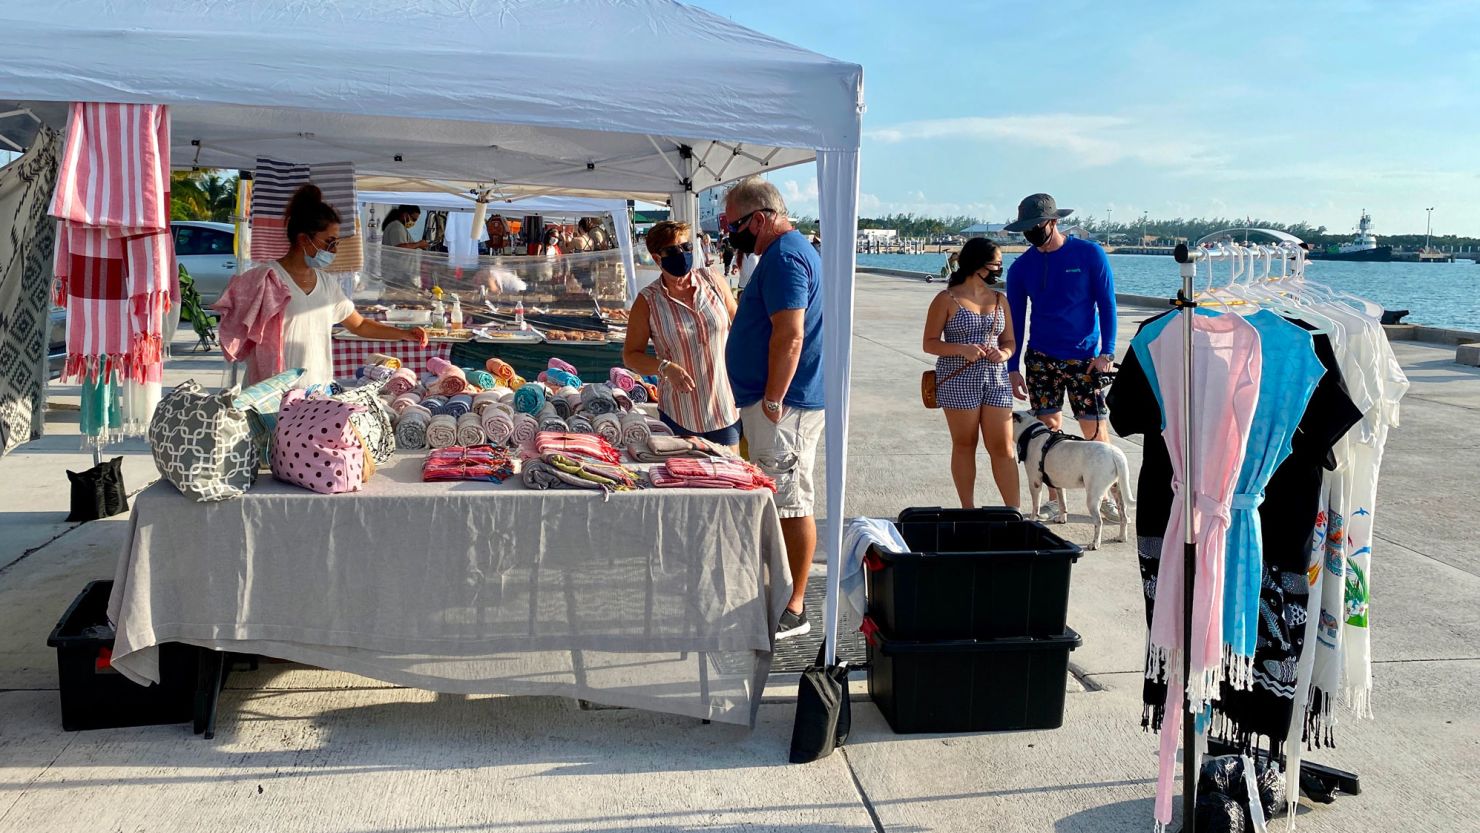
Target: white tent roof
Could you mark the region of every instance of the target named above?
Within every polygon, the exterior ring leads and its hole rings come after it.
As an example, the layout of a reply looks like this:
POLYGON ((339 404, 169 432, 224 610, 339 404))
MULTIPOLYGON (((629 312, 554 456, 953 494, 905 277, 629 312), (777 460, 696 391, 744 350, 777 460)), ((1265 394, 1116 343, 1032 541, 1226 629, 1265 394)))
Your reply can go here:
MULTIPOLYGON (((832 565, 840 552, 846 458, 862 94, 862 67, 812 53, 670 0, 405 0, 395 5, 351 0, 253 0, 249 2, 51 0, 0 4, 0 114, 19 103, 60 129, 70 101, 157 103, 171 105, 174 165, 250 169, 259 155, 296 162, 353 161, 359 174, 480 184, 502 193, 668 195, 676 218, 698 222, 696 191, 747 175, 816 159, 822 232, 827 518, 820 542, 832 565)), ((838 570, 828 571, 828 613, 836 609, 838 570)), ((0 120, 0 134, 34 127, 14 117, 0 120)), ((829 658, 836 643, 836 618, 826 620, 829 658)))
MULTIPOLYGON (((175 164, 250 169, 257 155, 301 162, 352 161, 360 173, 657 196, 683 191, 682 179, 690 178, 694 191, 749 174, 811 160, 816 149, 857 147, 862 70, 744 29, 708 12, 664 0, 419 0, 386 5, 349 0, 258 0, 230 3, 165 0, 121 4, 61 0, 43 3, 5 3, 0 9, 0 97, 36 102, 131 101, 172 105, 175 164), (681 146, 693 148, 693 172, 682 163, 681 146)), ((64 108, 40 106, 36 112, 55 126, 64 123, 64 108)))

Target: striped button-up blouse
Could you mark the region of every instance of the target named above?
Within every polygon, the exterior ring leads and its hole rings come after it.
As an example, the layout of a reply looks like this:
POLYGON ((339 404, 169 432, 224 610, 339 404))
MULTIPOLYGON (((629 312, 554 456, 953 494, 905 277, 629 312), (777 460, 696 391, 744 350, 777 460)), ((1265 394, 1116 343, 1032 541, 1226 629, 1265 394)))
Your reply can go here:
POLYGON ((658 357, 681 365, 695 380, 695 391, 681 392, 665 378, 660 381, 660 408, 669 418, 688 430, 701 433, 723 429, 735 424, 740 418, 729 384, 725 358, 725 346, 731 324, 726 305, 716 281, 706 268, 696 267, 694 277, 697 286, 692 307, 676 300, 668 292, 661 277, 644 288, 640 294, 646 299, 649 310, 651 338, 658 357))

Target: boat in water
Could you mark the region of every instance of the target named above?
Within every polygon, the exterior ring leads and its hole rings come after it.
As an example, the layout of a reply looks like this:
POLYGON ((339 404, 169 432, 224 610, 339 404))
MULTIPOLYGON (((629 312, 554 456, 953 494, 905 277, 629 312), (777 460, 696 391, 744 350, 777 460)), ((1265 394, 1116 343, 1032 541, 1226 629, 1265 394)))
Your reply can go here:
POLYGON ((1312 246, 1308 257, 1317 260, 1359 261, 1364 262, 1391 262, 1393 251, 1390 245, 1378 245, 1377 238, 1372 232, 1372 222, 1370 216, 1364 209, 1361 215, 1356 234, 1351 243, 1333 244, 1324 248, 1312 246))

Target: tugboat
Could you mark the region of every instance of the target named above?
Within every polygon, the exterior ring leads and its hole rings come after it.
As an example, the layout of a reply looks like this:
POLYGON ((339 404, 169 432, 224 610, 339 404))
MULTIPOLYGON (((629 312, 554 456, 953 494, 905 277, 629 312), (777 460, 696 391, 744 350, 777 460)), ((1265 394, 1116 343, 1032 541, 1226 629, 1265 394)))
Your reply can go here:
POLYGON ((1309 258, 1317 260, 1359 261, 1366 262, 1392 262, 1392 247, 1388 245, 1378 245, 1376 236, 1372 234, 1372 220, 1364 208, 1361 215, 1356 235, 1350 243, 1337 245, 1333 244, 1323 249, 1313 247, 1309 253, 1309 258))

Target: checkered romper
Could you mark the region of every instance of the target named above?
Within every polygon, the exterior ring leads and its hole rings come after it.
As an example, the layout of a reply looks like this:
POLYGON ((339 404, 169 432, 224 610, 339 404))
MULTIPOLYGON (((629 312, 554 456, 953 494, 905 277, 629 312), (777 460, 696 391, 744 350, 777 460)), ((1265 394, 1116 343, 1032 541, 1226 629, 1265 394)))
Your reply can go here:
MULTIPOLYGON (((975 363, 965 371, 939 385, 936 399, 943 408, 975 410, 984 405, 1001 408, 1013 408, 1013 398, 1006 362, 995 363, 982 360, 975 363)), ((1005 328, 1006 303, 1000 292, 994 311, 987 315, 967 309, 952 295, 958 307, 946 324, 944 334, 946 343, 958 344, 995 345, 1005 328)), ((965 359, 956 356, 938 357, 936 365, 937 380, 944 379, 962 367, 965 359)))

